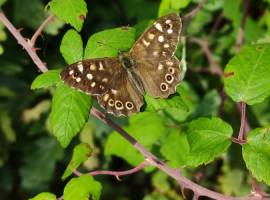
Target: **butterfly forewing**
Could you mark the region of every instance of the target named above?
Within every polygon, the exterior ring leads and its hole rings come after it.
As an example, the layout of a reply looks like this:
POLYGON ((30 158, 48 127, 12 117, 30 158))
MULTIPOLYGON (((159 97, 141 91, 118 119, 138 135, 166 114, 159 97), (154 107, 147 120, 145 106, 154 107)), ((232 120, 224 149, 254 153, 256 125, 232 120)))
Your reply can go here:
POLYGON ((68 85, 74 88, 82 91, 88 94, 99 95, 105 93, 108 89, 110 85, 110 82, 113 76, 123 69, 121 66, 118 58, 104 58, 100 59, 92 59, 80 61, 71 65, 67 68, 61 72, 61 79, 68 85))
POLYGON ((174 55, 180 36, 181 26, 181 22, 180 18, 178 14, 172 14, 162 17, 154 23, 151 27, 146 30, 143 34, 137 41, 132 48, 130 52, 131 57, 136 63, 136 68, 145 88, 146 92, 155 97, 160 97, 164 98, 175 92, 176 88, 180 81, 179 77, 180 73, 179 65, 180 63, 174 55))

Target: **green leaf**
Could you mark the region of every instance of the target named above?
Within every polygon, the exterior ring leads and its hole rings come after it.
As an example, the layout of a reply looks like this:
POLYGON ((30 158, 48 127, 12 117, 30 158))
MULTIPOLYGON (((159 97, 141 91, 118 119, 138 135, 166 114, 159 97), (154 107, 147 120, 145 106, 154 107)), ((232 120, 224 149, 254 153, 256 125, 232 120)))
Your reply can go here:
POLYGON ((188 107, 182 99, 180 95, 178 94, 176 94, 166 99, 160 99, 154 98, 146 94, 145 96, 144 94, 144 98, 147 105, 145 110, 148 111, 154 112, 160 110, 162 110, 168 108, 175 108, 180 109, 185 111, 189 111, 189 109, 188 107))
POLYGON ((36 79, 32 82, 31 87, 32 91, 34 89, 47 88, 52 86, 55 85, 60 82, 60 70, 50 70, 46 72, 41 74, 35 78, 36 79))
POLYGON ((64 199, 67 200, 89 200, 89 198, 93 200, 99 200, 100 198, 102 187, 102 186, 99 182, 95 181, 93 177, 91 176, 85 175, 83 175, 77 178, 72 178, 67 184, 64 189, 64 199))
MULTIPOLYGON (((166 129, 163 124, 163 119, 158 115, 153 113, 143 112, 145 113, 140 113, 129 118, 129 126, 124 127, 125 130, 136 139, 145 147, 150 150, 155 143, 156 143, 160 136, 166 132, 166 129)), ((105 155, 115 155, 122 158, 132 165, 135 166, 144 160, 144 157, 128 142, 123 138, 115 131, 111 133, 106 143, 105 150, 105 155)))
MULTIPOLYGON (((160 4, 158 12, 158 16, 160 17, 167 14, 175 12, 178 12, 178 10, 172 7, 172 4, 173 0, 162 0, 160 4)), ((180 2, 177 0, 177 1, 176 5, 177 4, 180 2)))
POLYGON ((87 144, 83 143, 78 145, 74 148, 72 158, 70 162, 63 175, 62 174, 62 179, 65 179, 72 174, 73 170, 77 168, 82 162, 86 161, 91 154, 92 150, 90 146, 87 144))
POLYGON ((48 192, 43 192, 30 199, 28 200, 56 200, 57 198, 56 199, 56 195, 53 194, 48 192))
POLYGON ((174 9, 178 10, 179 9, 186 8, 191 2, 191 0, 171 0, 171 7, 174 9))
POLYGON ((52 102, 52 111, 50 117, 50 121, 53 133, 56 137, 63 147, 66 147, 70 142, 73 137, 77 135, 77 134, 83 127, 87 120, 89 116, 89 112, 92 102, 90 96, 70 88, 61 83, 57 86, 52 102))
POLYGON ((187 138, 187 136, 183 133, 179 131, 181 130, 175 129, 171 129, 167 136, 164 140, 162 144, 161 150, 160 150, 162 155, 164 156, 167 161, 168 159, 168 163, 171 167, 178 168, 179 166, 183 166, 186 162, 187 158, 189 154, 189 144, 187 138))
POLYGON ((80 35, 74 30, 70 30, 68 31, 67 31, 62 39, 61 45, 60 47, 60 51, 65 60, 68 64, 71 64, 77 61, 82 60, 83 56, 83 43, 80 35))
POLYGON ((263 181, 267 184, 270 185, 270 173, 269 169, 270 163, 270 126, 266 126, 268 127, 258 128, 249 132, 248 135, 247 139, 247 143, 242 145, 243 151, 243 157, 247 167, 251 172, 254 177, 259 181, 263 181))
POLYGON ((87 59, 94 58, 111 57, 115 57, 119 54, 119 50, 124 51, 128 50, 131 47, 135 40, 135 32, 136 32, 134 28, 127 27, 123 27, 121 28, 116 28, 103 31, 97 33, 92 35, 89 39, 86 46, 84 53, 84 58, 89 58, 87 59))
POLYGON ((58 17, 71 25, 78 31, 80 31, 82 27, 83 23, 87 13, 87 6, 84 0, 52 0, 49 5, 50 5, 50 10, 58 17))
POLYGON ((0 6, 1 6, 8 0, 0 0, 0 6))
POLYGON ((188 132, 187 136, 190 147, 189 155, 187 161, 187 165, 193 166, 197 166, 201 164, 205 164, 211 161, 215 158, 219 156, 227 150, 231 143, 231 136, 233 132, 231 126, 219 118, 214 117, 212 118, 200 118, 189 123, 188 128, 188 132))
POLYGON ((239 102, 243 101, 250 105, 261 102, 270 95, 270 71, 269 64, 270 44, 257 44, 243 47, 237 55, 230 60, 225 69, 225 74, 232 74, 225 77, 225 88, 226 92, 234 101, 239 102))

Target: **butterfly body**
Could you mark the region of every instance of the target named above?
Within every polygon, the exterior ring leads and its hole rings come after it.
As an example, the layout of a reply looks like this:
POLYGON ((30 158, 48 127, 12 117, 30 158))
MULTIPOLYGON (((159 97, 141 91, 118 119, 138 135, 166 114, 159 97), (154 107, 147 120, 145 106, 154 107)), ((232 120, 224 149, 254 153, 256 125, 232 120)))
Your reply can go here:
POLYGON ((151 27, 147 29, 128 52, 120 52, 117 58, 101 58, 84 60, 73 64, 61 72, 61 78, 67 85, 92 95, 96 95, 99 103, 106 111, 117 116, 123 115, 127 116, 133 113, 139 112, 143 102, 143 96, 145 92, 154 97, 165 98, 176 92, 176 87, 180 82, 180 62, 174 55, 180 36, 181 24, 180 17, 176 14, 172 14, 162 17, 154 23, 151 27))

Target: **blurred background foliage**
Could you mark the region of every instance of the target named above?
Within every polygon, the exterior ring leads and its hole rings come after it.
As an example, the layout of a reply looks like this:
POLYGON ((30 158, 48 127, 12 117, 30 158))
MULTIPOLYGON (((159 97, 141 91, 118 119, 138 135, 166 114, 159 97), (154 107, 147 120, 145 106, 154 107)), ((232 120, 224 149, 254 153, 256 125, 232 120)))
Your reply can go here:
MULTIPOLYGON (((0 170, 0 200, 23 200, 43 191, 51 191, 60 197, 65 183, 61 181, 61 177, 71 157, 73 147, 80 142, 87 142, 94 150, 93 156, 84 163, 80 170, 85 171, 96 169, 125 170, 131 167, 120 158, 104 156, 104 152, 106 141, 112 130, 101 122, 91 117, 79 135, 67 149, 62 149, 55 138, 50 135, 50 128, 47 121, 51 106, 51 91, 42 90, 30 91, 30 84, 40 72, 23 49, 0 23, 0 170)), ((235 134, 238 130, 240 117, 235 103, 228 98, 222 103, 222 78, 210 72, 208 60, 200 46, 188 39, 195 37, 208 42, 214 59, 222 68, 235 53, 236 49, 236 40, 243 13, 242 0, 210 0, 203 8, 191 21, 187 29, 187 56, 188 68, 185 80, 179 89, 189 107, 189 111, 169 110, 177 116, 172 120, 180 123, 204 116, 220 116, 233 126, 235 134)), ((87 0, 88 14, 81 33, 85 45, 90 35, 94 33, 109 28, 124 26, 144 27, 151 20, 155 19, 168 8, 181 10, 180 15, 184 15, 197 5, 198 0, 183 0, 179 1, 167 0, 113 0, 87 0)), ((195 168, 184 168, 183 173, 192 180, 204 186, 228 195, 247 195, 250 191, 250 176, 244 165, 239 145, 232 145, 228 153, 208 165, 195 168)), ((133 200, 172 200, 181 199, 177 184, 160 171, 152 171, 148 173, 142 172, 126 177, 120 182, 113 177, 107 176, 100 176, 96 178, 103 183, 102 199, 133 200)), ((45 9, 48 0, 1 0, 2 8, 13 24, 20 29, 23 35, 29 38, 50 13, 45 9)), ((64 34, 70 27, 58 19, 54 19, 46 28, 37 42, 36 47, 40 48, 38 54, 50 69, 60 68, 66 65, 59 52, 60 43, 64 34)), ((244 31, 245 43, 262 41, 270 42, 270 0, 250 0, 249 14, 244 31)), ((248 107, 248 116, 251 127, 256 127, 269 124, 270 118, 270 99, 262 103, 248 107)), ((118 123, 126 124, 124 119, 115 119, 118 123)), ((267 190, 267 186, 262 186, 267 190)))

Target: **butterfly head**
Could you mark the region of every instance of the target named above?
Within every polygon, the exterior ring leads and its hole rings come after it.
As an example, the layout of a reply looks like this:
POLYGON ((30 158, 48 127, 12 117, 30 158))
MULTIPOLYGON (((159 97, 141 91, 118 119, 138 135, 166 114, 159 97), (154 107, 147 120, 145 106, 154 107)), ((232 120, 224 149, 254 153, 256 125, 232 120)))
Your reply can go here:
POLYGON ((134 60, 133 60, 128 52, 119 52, 119 58, 124 68, 129 69, 133 67, 134 65, 134 60))

